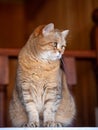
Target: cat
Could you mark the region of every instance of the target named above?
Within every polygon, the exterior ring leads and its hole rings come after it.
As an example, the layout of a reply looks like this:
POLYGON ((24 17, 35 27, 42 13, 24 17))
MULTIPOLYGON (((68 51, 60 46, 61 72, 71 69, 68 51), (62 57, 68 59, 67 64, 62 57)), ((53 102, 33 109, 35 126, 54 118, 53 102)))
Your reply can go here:
POLYGON ((66 39, 69 30, 60 31, 59 29, 55 29, 53 23, 52 23, 45 25, 41 25, 36 28, 29 38, 27 42, 21 50, 18 57, 18 64, 16 76, 16 84, 13 91, 12 98, 10 102, 9 112, 12 123, 12 126, 17 127, 61 127, 70 125, 72 121, 74 118, 76 111, 75 103, 73 98, 69 91, 68 86, 67 88, 66 77, 64 72, 60 67, 60 60, 64 52, 66 45, 66 39))

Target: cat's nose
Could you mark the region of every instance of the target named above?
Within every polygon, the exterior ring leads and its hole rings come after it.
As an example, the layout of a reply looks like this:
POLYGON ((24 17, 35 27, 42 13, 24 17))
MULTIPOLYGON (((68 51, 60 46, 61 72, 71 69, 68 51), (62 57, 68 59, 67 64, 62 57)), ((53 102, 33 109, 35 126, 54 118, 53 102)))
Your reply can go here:
POLYGON ((58 53, 62 55, 64 52, 65 51, 59 50, 58 49, 58 53))
POLYGON ((58 52, 61 53, 62 52, 59 48, 58 52))

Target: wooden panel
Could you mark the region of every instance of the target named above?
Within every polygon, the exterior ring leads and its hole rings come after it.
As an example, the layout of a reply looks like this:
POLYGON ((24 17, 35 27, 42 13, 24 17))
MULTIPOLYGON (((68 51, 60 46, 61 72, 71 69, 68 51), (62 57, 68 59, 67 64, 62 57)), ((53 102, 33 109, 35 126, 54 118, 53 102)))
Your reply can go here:
POLYGON ((69 57, 63 57, 63 64, 66 75, 66 78, 68 85, 72 85, 70 86, 75 85, 76 85, 77 81, 76 71, 75 58, 69 57))
POLYGON ((23 6, 24 4, 20 2, 21 3, 17 2, 15 5, 15 2, 10 3, 12 2, 8 1, 10 2, 7 1, 7 3, 5 2, 1 2, 0 0, 0 47, 13 47, 11 48, 16 47, 20 47, 24 44, 25 36, 24 38, 25 34, 25 29, 26 29, 25 25, 24 10, 24 6, 23 6))
POLYGON ((8 57, 4 56, 0 56, 0 126, 2 127, 6 125, 6 105, 7 101, 6 96, 6 86, 9 82, 9 74, 8 61, 8 57))
POLYGON ((6 96, 6 86, 2 85, 0 85, 0 127, 2 127, 6 126, 6 105, 7 101, 6 96))
POLYGON ((0 83, 1 85, 5 85, 9 83, 9 74, 8 61, 8 57, 4 56, 0 56, 0 83))

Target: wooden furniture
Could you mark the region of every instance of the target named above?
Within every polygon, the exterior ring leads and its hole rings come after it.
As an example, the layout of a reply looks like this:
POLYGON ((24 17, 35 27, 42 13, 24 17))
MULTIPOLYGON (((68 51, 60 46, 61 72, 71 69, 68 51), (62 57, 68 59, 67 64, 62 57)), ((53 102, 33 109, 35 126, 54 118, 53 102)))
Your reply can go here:
MULTIPOLYGON (((6 94, 6 88, 9 83, 9 58, 17 58, 18 52, 19 54, 20 49, 16 49, 4 48, 6 49, 0 48, 0 127, 2 127, 6 126, 6 99, 5 100, 6 94)), ((98 66, 98 9, 94 11, 93 15, 93 19, 95 23, 95 25, 93 29, 93 39, 95 44, 93 48, 94 49, 88 50, 80 50, 82 51, 76 50, 66 50, 63 57, 64 58, 64 62, 66 62, 66 57, 69 58, 75 58, 77 60, 82 60, 86 59, 90 60, 95 59, 96 63, 96 66, 98 66)))

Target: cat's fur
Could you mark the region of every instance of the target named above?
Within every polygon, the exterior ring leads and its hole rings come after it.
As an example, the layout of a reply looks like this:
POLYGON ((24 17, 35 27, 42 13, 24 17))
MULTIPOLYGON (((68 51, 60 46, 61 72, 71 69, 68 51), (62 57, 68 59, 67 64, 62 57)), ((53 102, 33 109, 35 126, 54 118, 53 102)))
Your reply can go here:
POLYGON ((66 82, 65 73, 61 70, 60 65, 60 59, 64 51, 66 45, 66 41, 65 39, 68 33, 68 30, 63 31, 57 30, 59 29, 54 29, 54 25, 55 24, 51 23, 47 25, 40 26, 32 33, 27 43, 21 50, 18 57, 18 64, 16 80, 16 85, 13 91, 13 94, 12 99, 10 103, 10 109, 9 107, 10 116, 12 123, 13 126, 20 127, 22 126, 33 127, 43 126, 48 127, 55 126, 53 127, 60 126, 68 126, 72 121, 74 117, 76 109, 75 108, 75 104, 73 98, 68 89, 66 82))

